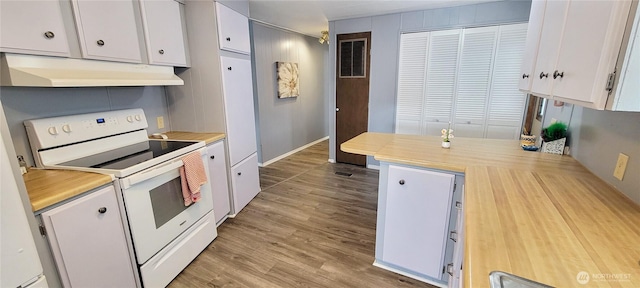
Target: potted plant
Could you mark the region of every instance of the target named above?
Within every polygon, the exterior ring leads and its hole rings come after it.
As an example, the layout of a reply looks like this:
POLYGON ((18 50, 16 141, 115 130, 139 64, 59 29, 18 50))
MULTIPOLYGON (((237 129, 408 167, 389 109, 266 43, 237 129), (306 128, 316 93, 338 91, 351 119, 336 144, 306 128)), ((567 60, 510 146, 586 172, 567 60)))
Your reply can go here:
POLYGON ((450 125, 451 123, 449 121, 448 128, 446 129, 442 129, 441 131, 443 140, 441 146, 446 149, 450 148, 451 143, 450 142, 450 138, 454 138, 453 131, 454 130, 450 129, 450 125))
POLYGON ((563 154, 566 141, 567 127, 566 123, 559 122, 555 122, 542 130, 541 135, 543 141, 542 148, 542 152, 556 154, 563 154))

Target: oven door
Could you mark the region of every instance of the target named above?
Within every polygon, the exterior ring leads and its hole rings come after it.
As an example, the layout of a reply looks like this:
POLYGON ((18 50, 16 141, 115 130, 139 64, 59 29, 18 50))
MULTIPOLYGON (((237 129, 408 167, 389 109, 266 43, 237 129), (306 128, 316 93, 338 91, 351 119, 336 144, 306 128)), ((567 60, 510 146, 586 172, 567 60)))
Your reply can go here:
MULTIPOLYGON (((140 265, 145 262, 207 213, 212 210, 213 204, 211 189, 208 183, 201 186, 201 200, 188 206, 184 205, 179 169, 183 166, 182 160, 176 159, 155 166, 120 180, 128 220, 132 235, 137 261, 140 265)), ((203 147, 200 151, 203 162, 208 158, 206 152, 203 147)), ((208 168, 205 163, 204 167, 207 175, 209 175, 208 168)))

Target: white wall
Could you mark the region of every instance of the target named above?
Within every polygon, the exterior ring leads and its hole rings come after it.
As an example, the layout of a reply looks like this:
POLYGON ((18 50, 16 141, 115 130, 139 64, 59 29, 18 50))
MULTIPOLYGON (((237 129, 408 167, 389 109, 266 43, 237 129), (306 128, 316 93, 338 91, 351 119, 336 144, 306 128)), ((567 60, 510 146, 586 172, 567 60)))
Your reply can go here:
POLYGON ((326 124, 325 92, 325 62, 327 46, 319 43, 318 39, 252 21, 252 62, 254 74, 254 98, 257 112, 256 116, 258 140, 258 155, 260 163, 264 163, 328 135, 326 124), (300 97, 278 99, 277 94, 277 83, 276 62, 293 62, 298 64, 299 69, 300 97))

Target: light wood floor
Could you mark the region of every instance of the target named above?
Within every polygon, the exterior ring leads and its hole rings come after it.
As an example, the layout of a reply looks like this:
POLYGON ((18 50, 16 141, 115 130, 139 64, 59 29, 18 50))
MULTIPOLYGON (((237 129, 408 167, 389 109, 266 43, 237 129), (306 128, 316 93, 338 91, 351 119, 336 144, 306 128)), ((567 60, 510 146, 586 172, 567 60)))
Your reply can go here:
POLYGON ((178 287, 434 287, 429 285, 373 266, 374 257, 378 172, 356 166, 328 163, 328 140, 260 169, 260 179, 263 191, 234 219, 229 219, 218 228, 218 236, 168 287, 178 287), (338 175, 334 172, 352 173, 350 177, 338 175))

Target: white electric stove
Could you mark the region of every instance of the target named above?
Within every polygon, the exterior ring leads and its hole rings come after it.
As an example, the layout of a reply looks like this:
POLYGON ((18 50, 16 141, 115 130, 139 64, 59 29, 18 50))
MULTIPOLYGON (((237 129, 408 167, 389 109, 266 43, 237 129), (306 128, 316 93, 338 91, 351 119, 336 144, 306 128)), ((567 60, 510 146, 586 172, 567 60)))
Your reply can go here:
POLYGON ((24 121, 36 165, 40 168, 77 170, 111 175, 116 179, 114 183, 120 200, 123 223, 129 230, 128 239, 135 255, 132 259, 138 265, 143 287, 165 286, 181 271, 217 236, 210 184, 201 186, 201 200, 188 206, 184 205, 179 169, 184 165, 180 157, 199 151, 207 171, 205 142, 148 139, 147 124, 143 109, 129 109, 24 121))

